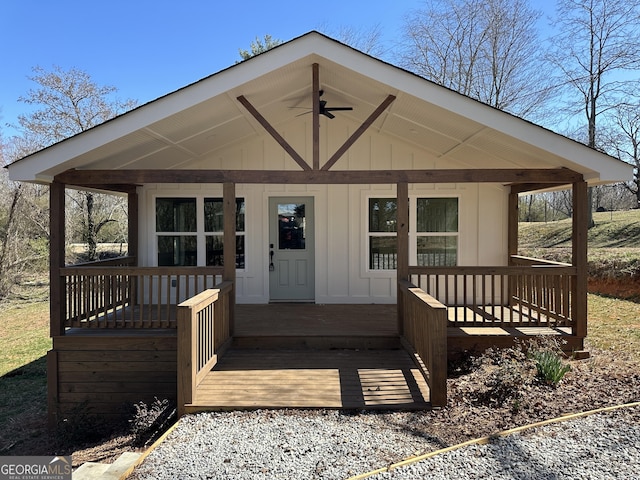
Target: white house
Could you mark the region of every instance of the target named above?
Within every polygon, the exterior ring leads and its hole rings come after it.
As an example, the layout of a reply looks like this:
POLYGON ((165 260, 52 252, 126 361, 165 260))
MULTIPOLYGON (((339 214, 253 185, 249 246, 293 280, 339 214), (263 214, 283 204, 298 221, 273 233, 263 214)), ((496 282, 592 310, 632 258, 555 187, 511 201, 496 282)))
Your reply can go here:
MULTIPOLYGON (((527 327, 561 328, 579 349, 586 334, 586 186, 630 179, 633 167, 550 131, 481 103, 353 49, 313 31, 9 165, 11 179, 52 184, 52 335, 55 344, 50 357, 50 404, 53 411, 93 397, 88 386, 84 395, 73 395, 75 382, 63 374, 86 331, 97 328, 104 333, 98 351, 115 330, 148 328, 149 345, 161 337, 165 350, 177 349, 175 305, 204 289, 209 275, 230 283, 224 341, 234 338, 237 307, 281 302, 331 305, 398 304, 397 337, 404 336, 421 353, 415 339, 409 338, 403 282, 411 281, 449 309, 449 348, 461 339, 465 327, 527 327), (74 267, 64 266, 64 188, 86 188, 127 193, 130 207, 129 256, 119 263, 74 267), (572 265, 551 264, 517 256, 517 194, 551 188, 573 188, 575 213, 572 265)), ((105 377, 87 375, 87 383, 104 381, 105 377)), ((138 398, 125 388, 122 398, 138 398)), ((141 348, 132 340, 130 350, 141 348)))

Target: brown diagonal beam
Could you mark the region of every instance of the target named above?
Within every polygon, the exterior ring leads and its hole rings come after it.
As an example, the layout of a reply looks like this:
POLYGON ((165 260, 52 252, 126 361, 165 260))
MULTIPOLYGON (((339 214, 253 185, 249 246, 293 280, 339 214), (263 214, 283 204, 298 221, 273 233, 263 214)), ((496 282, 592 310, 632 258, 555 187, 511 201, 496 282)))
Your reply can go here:
POLYGON ((236 98, 254 117, 265 129, 282 147, 303 170, 311 170, 311 168, 305 161, 293 148, 275 129, 257 110, 243 95, 236 98))
POLYGON ((396 98, 394 95, 389 95, 380 105, 347 140, 334 154, 326 163, 322 168, 322 170, 329 170, 355 142, 371 125, 396 98))

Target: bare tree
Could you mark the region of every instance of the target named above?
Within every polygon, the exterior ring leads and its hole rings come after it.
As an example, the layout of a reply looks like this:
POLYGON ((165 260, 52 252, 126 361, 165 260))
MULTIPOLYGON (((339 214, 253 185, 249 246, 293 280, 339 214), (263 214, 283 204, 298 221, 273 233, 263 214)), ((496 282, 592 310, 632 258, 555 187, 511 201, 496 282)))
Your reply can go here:
POLYGON ((557 10, 555 25, 559 33, 551 39, 555 45, 549 58, 562 75, 558 83, 566 88, 564 92, 571 114, 583 116, 587 126, 587 145, 593 148, 599 147, 597 126, 599 118, 621 103, 621 98, 638 83, 637 69, 640 68, 640 30, 638 26, 640 19, 640 3, 636 0, 559 0, 557 10), (625 72, 635 72, 630 76, 624 76, 625 72))
MULTIPOLYGON (((5 297, 22 276, 45 272, 48 258, 46 248, 48 241, 48 204, 47 187, 39 185, 22 184, 10 181, 6 169, 0 169, 0 298, 5 297)), ((16 138, 5 142, 0 137, 0 163, 4 165, 23 155, 25 151, 16 138)))
POLYGON ((318 30, 338 40, 343 43, 367 54, 377 57, 383 57, 385 53, 385 49, 382 43, 382 30, 379 24, 369 27, 346 25, 341 25, 337 27, 324 23, 318 27, 318 30))
MULTIPOLYGON (((562 75, 558 83, 565 87, 564 92, 570 116, 582 116, 586 124, 586 144, 592 148, 602 148, 598 128, 600 117, 611 112, 616 106, 621 104, 622 99, 638 82, 637 72, 630 76, 624 75, 640 68, 640 30, 638 26, 640 19, 640 3, 636 0, 559 0, 555 25, 559 32, 553 39, 555 46, 549 58, 562 75)), ((593 190, 589 189, 589 204, 593 207, 593 190)), ((589 225, 593 227, 592 208, 589 208, 589 225)))
POLYGON ((626 189, 635 197, 635 203, 634 208, 640 207, 640 179, 639 175, 640 167, 640 98, 633 103, 624 103, 617 106, 614 110, 612 126, 606 130, 604 144, 604 148, 613 155, 622 160, 634 166, 634 177, 632 181, 623 184, 626 189))
MULTIPOLYGON (((136 102, 132 100, 122 101, 113 97, 117 89, 111 86, 100 86, 93 81, 88 73, 74 68, 66 70, 54 65, 52 71, 46 71, 40 67, 35 67, 31 79, 39 87, 29 90, 25 96, 18 98, 22 102, 36 107, 35 111, 18 116, 25 138, 35 149, 42 148, 94 127, 135 106, 136 102)), ((96 210, 96 198, 93 192, 86 191, 79 193, 82 197, 79 201, 84 207, 84 235, 88 247, 87 254, 88 260, 97 260, 97 237, 101 228, 113 219, 106 218, 96 210)))
POLYGON ((424 9, 413 11, 405 20, 404 37, 406 48, 400 60, 403 66, 433 81, 495 107, 523 116, 539 115, 549 92, 549 84, 539 51, 539 39, 536 25, 541 13, 531 8, 526 0, 427 0, 424 9))
POLYGON ((33 75, 28 78, 39 86, 28 91, 26 95, 20 97, 19 101, 36 107, 35 111, 18 116, 19 124, 27 135, 36 139, 38 147, 43 148, 100 124, 134 107, 137 103, 132 100, 123 101, 112 97, 118 90, 112 86, 100 86, 93 81, 88 73, 75 68, 64 71, 60 66, 54 66, 50 72, 38 66, 33 68, 33 75))

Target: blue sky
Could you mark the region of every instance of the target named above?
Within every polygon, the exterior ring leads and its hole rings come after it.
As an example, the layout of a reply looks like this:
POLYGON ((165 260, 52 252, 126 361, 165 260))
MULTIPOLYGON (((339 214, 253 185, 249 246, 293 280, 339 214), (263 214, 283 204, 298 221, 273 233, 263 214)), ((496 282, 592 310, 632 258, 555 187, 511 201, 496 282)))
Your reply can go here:
POLYGON ((25 111, 26 106, 16 100, 36 85, 27 79, 33 66, 40 66, 49 71, 54 64, 66 69, 73 67, 86 71, 97 84, 117 86, 119 98, 131 98, 145 103, 234 64, 239 58, 238 49, 249 49, 251 41, 267 34, 284 42, 312 30, 324 27, 337 31, 341 25, 367 29, 379 25, 387 48, 399 39, 404 16, 424 4, 422 0, 323 0, 316 2, 301 2, 297 0, 249 1, 215 0, 3 0, 0 10, 0 43, 3 47, 0 62, 0 130, 5 137, 15 133, 6 123, 17 123, 17 115, 25 111))

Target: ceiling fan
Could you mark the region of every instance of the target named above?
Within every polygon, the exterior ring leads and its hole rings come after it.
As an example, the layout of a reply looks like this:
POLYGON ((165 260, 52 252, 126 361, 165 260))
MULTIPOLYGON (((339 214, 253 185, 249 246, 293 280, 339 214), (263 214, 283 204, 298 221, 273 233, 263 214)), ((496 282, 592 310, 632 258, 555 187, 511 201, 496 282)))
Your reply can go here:
MULTIPOLYGON (((323 115, 331 119, 335 118, 335 115, 330 112, 337 111, 349 111, 353 110, 353 107, 326 107, 327 101, 320 99, 319 102, 319 114, 323 115)), ((322 97, 324 91, 320 89, 319 93, 319 97, 322 97)), ((298 116, 313 112, 309 111, 303 113, 298 116)))

